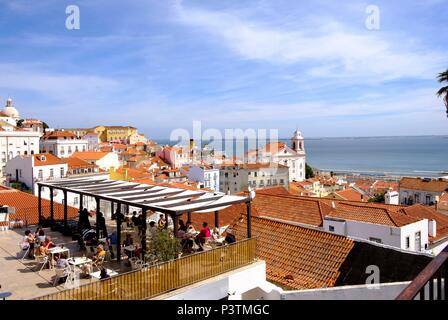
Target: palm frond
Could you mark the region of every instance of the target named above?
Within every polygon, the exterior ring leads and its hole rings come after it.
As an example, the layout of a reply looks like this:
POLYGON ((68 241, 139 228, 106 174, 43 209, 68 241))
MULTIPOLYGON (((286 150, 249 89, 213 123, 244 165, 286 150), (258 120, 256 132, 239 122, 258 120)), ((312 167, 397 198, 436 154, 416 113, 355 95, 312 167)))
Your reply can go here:
POLYGON ((448 82, 448 70, 445 71, 440 73, 439 74, 437 78, 440 83, 444 82, 448 82))
POLYGON ((444 95, 448 96, 448 86, 447 86, 440 88, 437 92, 437 96, 440 97, 443 95, 444 95))

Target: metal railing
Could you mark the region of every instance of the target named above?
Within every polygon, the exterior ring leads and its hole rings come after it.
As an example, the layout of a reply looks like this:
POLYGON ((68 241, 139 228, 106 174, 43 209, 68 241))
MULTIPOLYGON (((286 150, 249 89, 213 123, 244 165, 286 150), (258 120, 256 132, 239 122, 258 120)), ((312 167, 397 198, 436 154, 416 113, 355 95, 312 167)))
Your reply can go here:
POLYGON ((448 279, 448 245, 443 251, 439 253, 401 293, 395 300, 412 300, 417 298, 421 300, 448 300, 448 287, 447 283, 448 279))
POLYGON ((181 288, 251 264, 256 260, 256 240, 251 238, 203 252, 190 255, 139 270, 130 272, 75 288, 36 298, 38 300, 139 300, 152 298, 158 295, 181 288))

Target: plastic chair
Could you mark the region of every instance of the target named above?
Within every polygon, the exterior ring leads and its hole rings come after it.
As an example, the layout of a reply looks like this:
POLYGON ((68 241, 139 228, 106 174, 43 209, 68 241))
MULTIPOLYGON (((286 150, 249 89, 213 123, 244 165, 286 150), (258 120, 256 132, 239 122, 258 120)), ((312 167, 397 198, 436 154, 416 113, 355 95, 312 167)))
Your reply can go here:
POLYGON ((53 286, 56 286, 58 281, 62 278, 66 277, 67 275, 68 274, 66 269, 55 268, 55 279, 53 283, 53 286))
POLYGON ((43 270, 43 268, 48 264, 49 266, 49 257, 47 256, 36 256, 38 264, 37 267, 38 268, 40 263, 41 265, 42 263, 40 270, 39 268, 39 272, 43 270))
MULTIPOLYGON (((26 252, 24 254, 21 259, 22 262, 29 253, 30 251, 30 245, 27 243, 22 241, 18 243, 20 244, 19 245, 21 252, 24 251, 26 252)), ((19 254, 20 256, 20 253, 19 254)))

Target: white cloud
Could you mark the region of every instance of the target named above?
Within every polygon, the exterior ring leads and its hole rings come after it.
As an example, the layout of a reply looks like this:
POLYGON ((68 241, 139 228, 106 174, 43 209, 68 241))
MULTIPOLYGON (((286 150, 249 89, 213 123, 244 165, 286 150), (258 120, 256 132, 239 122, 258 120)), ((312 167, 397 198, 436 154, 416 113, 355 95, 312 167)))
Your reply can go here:
POLYGON ((241 17, 235 12, 219 12, 197 8, 190 8, 179 3, 176 7, 179 22, 210 34, 217 43, 222 44, 244 59, 258 60, 276 64, 306 64, 306 69, 309 76, 320 78, 364 78, 368 81, 384 81, 404 78, 431 79, 434 75, 447 60, 445 55, 438 52, 423 50, 417 46, 415 39, 395 36, 389 32, 362 30, 358 31, 351 30, 346 26, 337 21, 328 21, 316 23, 315 19, 306 19, 292 27, 287 28, 276 25, 269 25, 264 22, 241 17))

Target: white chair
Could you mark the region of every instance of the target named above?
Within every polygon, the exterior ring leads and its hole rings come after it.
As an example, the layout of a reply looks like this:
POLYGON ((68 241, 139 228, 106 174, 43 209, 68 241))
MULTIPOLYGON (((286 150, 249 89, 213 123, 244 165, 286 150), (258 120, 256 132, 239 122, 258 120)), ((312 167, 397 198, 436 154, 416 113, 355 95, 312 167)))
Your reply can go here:
POLYGON ((136 264, 139 260, 138 258, 134 257, 130 258, 129 257, 129 262, 131 266, 131 269, 134 270, 136 269, 136 264))
POLYGON ((59 268, 55 268, 55 279, 53 283, 53 286, 56 286, 58 281, 62 278, 66 277, 68 275, 68 271, 65 267, 64 269, 59 268))
POLYGON ((4 230, 5 231, 9 229, 10 225, 9 217, 9 213, 0 213, 0 226, 1 224, 0 230, 4 230))
POLYGON ((43 270, 43 268, 48 264, 49 266, 50 261, 48 256, 36 256, 38 264, 37 267, 38 268, 40 263, 41 265, 42 263, 40 270, 39 268, 39 272, 43 270))
POLYGON ((80 271, 79 269, 75 267, 72 268, 68 267, 69 271, 67 271, 67 278, 65 282, 64 287, 65 289, 69 289, 77 287, 80 285, 80 280, 79 282, 80 276, 80 271))
MULTIPOLYGON (((27 255, 28 255, 30 250, 30 246, 29 243, 21 241, 20 243, 19 241, 19 247, 22 253, 23 252, 24 252, 23 257, 22 255, 21 261, 23 261, 27 255)), ((19 254, 20 256, 20 253, 19 254)))

